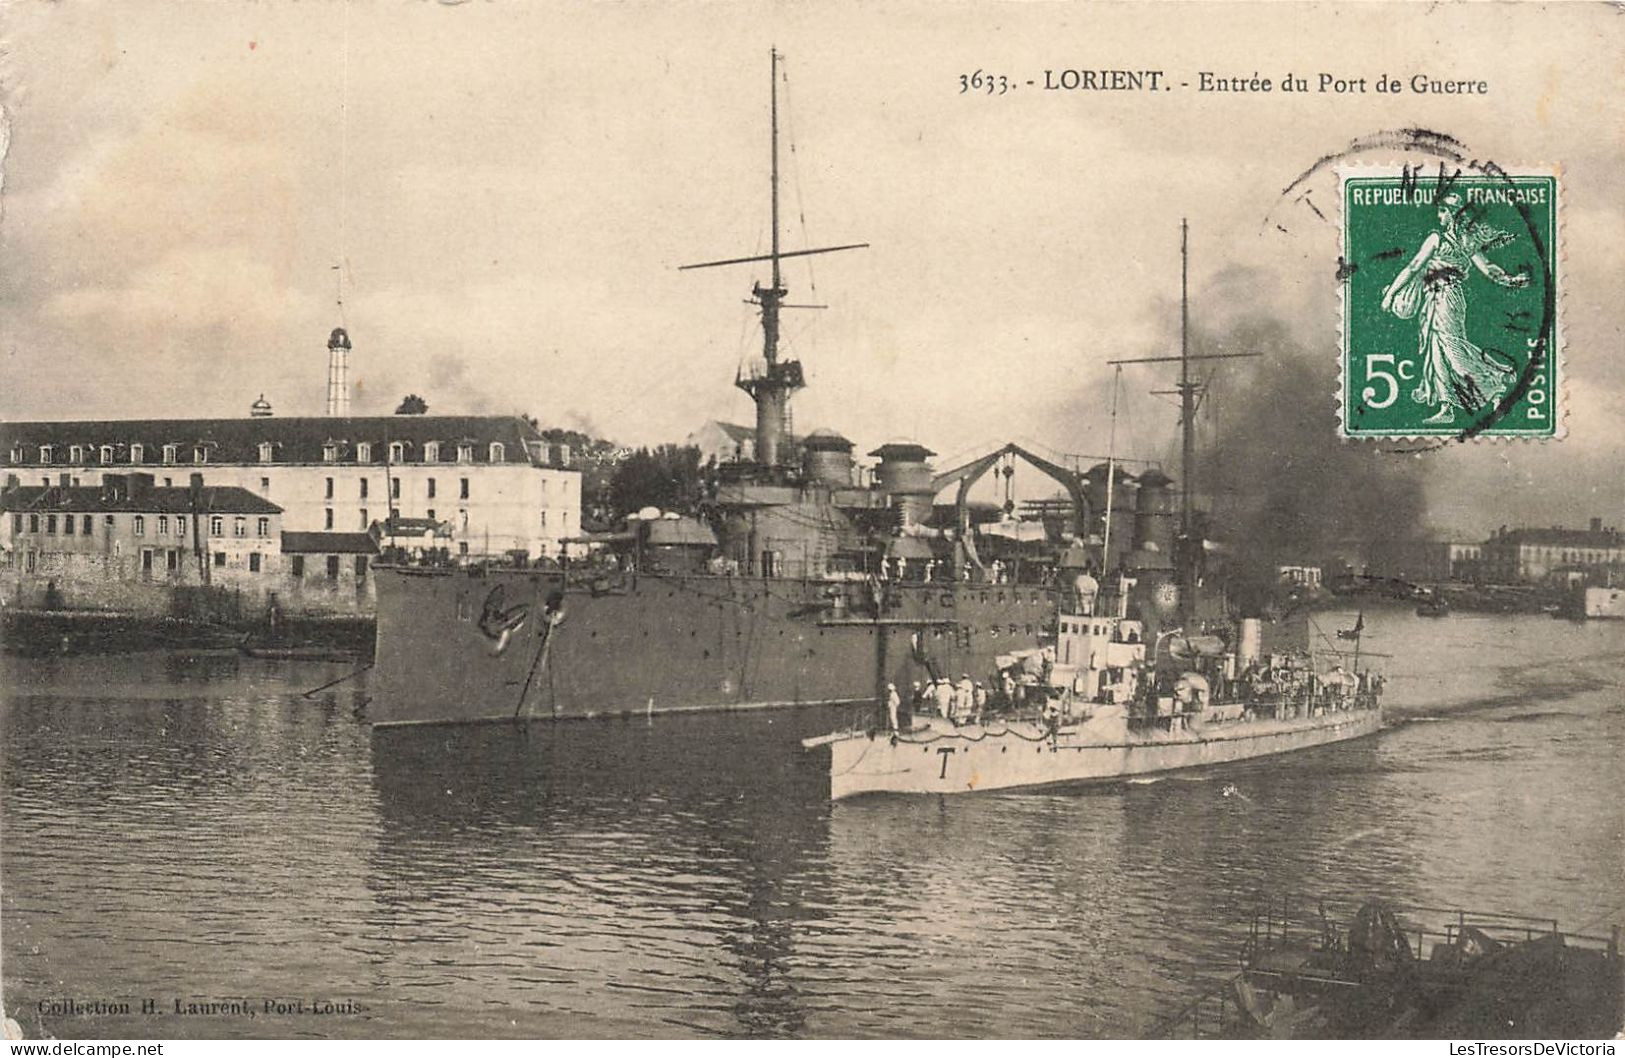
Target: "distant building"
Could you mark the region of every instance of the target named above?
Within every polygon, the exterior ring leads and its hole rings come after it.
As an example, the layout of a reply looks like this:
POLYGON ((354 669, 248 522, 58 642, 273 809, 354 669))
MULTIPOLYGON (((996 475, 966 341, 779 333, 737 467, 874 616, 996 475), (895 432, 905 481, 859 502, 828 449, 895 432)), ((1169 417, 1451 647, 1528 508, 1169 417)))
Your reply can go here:
POLYGON ((1600 578, 1625 572, 1625 540, 1616 528, 1603 526, 1602 519, 1593 517, 1589 529, 1569 529, 1561 527, 1508 529, 1503 526, 1482 545, 1482 561, 1486 579, 1499 583, 1537 582, 1560 576, 1578 575, 1584 578, 1600 578))
POLYGON ((1322 582, 1322 569, 1318 566, 1282 565, 1277 567, 1278 580, 1283 583, 1299 587, 1318 587, 1322 582))
POLYGON ((1483 579, 1482 544, 1459 541, 1428 539, 1384 541, 1368 547, 1364 571, 1367 575, 1417 582, 1472 581, 1483 579))
POLYGON ((560 540, 580 533, 580 472, 571 467, 568 445, 550 444, 525 419, 507 416, 274 417, 262 397, 248 418, 32 422, 0 424, 0 453, 5 473, 24 485, 54 485, 66 474, 70 484, 90 486, 107 471, 148 472, 164 487, 181 485, 194 470, 206 474, 209 485, 240 487, 281 508, 285 529, 297 532, 367 532, 374 522, 409 516, 449 524, 453 554, 494 555, 522 551, 532 557, 558 554, 560 540))
MULTIPOLYGON (((756 434, 755 427, 711 420, 684 438, 683 445, 699 448, 701 464, 713 459, 718 463, 753 462, 756 457, 756 434)), ((801 438, 787 435, 784 439, 784 449, 780 455, 780 463, 794 464, 800 461, 801 438)))
POLYGON ((114 609, 135 612, 170 612, 173 587, 209 587, 245 593, 255 600, 276 589, 281 566, 282 511, 277 505, 242 488, 189 481, 187 486, 156 486, 151 473, 105 474, 99 483, 75 485, 65 472, 56 484, 18 485, 0 491, 0 596, 8 606, 114 609))

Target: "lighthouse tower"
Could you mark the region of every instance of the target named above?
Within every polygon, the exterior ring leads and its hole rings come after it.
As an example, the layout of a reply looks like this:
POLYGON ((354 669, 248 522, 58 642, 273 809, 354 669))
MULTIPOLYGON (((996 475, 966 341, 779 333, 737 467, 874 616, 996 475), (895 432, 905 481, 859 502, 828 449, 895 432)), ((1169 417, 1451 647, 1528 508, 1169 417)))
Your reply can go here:
POLYGON ((327 416, 347 416, 349 412, 348 371, 351 342, 343 327, 332 330, 327 346, 329 354, 328 365, 327 416))

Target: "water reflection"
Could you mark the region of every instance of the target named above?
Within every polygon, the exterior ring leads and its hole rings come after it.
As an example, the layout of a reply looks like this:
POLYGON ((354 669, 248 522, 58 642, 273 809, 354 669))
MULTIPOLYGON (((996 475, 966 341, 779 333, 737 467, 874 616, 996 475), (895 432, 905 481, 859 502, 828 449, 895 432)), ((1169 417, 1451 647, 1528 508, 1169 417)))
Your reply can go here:
POLYGON ((1259 901, 1281 895, 1536 910, 1580 923, 1607 915, 1625 871, 1622 673, 1625 630, 1503 618, 1420 622, 1406 614, 1366 615, 1371 649, 1397 654, 1388 671, 1398 725, 1375 738, 1188 776, 1069 791, 830 802, 821 760, 796 744, 843 719, 836 711, 372 731, 351 714, 366 688, 346 684, 308 700, 299 692, 344 674, 345 669, 213 656, 4 659, 0 729, 5 1000, 30 1033, 87 1036, 1118 1036, 1138 1034, 1232 964, 1259 901), (366 1011, 341 1019, 52 1019, 28 1013, 42 997, 319 996, 359 999, 366 1011))

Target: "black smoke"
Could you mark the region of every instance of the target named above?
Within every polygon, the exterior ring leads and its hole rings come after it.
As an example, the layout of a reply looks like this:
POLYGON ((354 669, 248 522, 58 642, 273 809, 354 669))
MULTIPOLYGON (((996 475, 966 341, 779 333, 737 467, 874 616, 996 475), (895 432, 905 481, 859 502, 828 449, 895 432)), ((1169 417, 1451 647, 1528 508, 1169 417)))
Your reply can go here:
POLYGON ((1277 567, 1287 564, 1320 565, 1329 577, 1345 565, 1357 573, 1371 553, 1393 542, 1426 535, 1426 456, 1399 453, 1378 443, 1345 440, 1337 434, 1338 353, 1333 322, 1323 326, 1325 340, 1306 340, 1283 320, 1260 314, 1239 316, 1216 331, 1193 332, 1193 353, 1259 352, 1258 359, 1204 362, 1201 378, 1212 374, 1206 406, 1198 417, 1202 439, 1193 484, 1211 510, 1209 533, 1218 546, 1209 563, 1241 602, 1257 598, 1277 581, 1277 567))

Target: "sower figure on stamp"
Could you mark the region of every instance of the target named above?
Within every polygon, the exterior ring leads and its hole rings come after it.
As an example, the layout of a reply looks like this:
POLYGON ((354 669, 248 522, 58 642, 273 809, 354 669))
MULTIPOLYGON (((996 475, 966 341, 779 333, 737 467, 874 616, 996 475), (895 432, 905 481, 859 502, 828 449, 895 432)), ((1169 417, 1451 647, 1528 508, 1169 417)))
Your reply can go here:
POLYGON ((1468 339, 1466 283, 1469 263, 1490 280, 1504 287, 1519 288, 1529 285, 1529 276, 1509 273, 1486 259, 1485 252, 1510 242, 1514 236, 1462 216, 1463 198, 1457 191, 1443 194, 1438 207, 1439 230, 1430 233, 1416 254, 1383 293, 1382 308, 1402 318, 1418 317, 1419 335, 1420 379, 1411 396, 1419 404, 1440 404, 1439 410, 1424 422, 1432 424, 1452 421, 1456 408, 1469 415, 1499 400, 1514 380, 1514 366, 1496 359, 1468 339))

